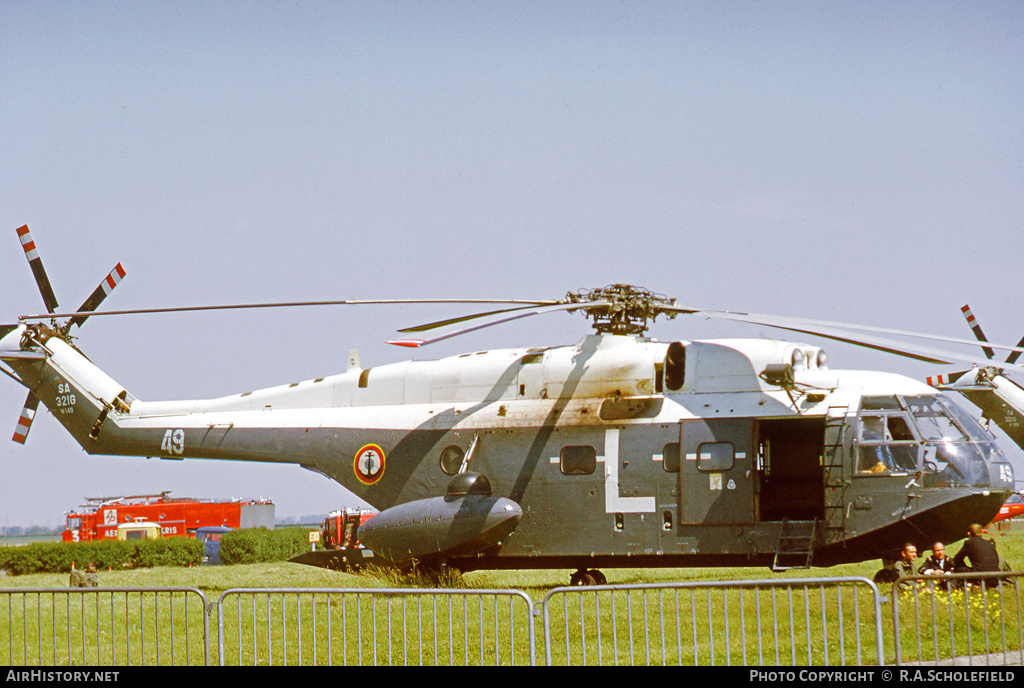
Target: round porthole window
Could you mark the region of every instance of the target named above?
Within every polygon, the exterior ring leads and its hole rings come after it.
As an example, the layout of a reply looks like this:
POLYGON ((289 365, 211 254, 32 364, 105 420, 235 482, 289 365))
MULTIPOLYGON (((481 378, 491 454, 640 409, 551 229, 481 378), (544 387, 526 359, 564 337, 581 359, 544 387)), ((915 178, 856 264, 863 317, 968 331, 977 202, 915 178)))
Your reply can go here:
POLYGON ((461 467, 465 453, 461 447, 454 445, 446 447, 441 453, 440 458, 440 466, 443 472, 449 475, 456 475, 461 467))

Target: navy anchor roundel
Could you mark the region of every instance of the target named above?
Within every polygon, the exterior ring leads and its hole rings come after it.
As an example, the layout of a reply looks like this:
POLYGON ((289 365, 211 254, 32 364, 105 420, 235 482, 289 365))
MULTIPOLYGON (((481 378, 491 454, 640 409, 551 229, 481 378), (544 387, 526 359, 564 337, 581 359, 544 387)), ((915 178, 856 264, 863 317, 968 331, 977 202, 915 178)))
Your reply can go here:
POLYGON ((353 465, 356 476, 361 483, 368 485, 372 485, 379 481, 384 472, 385 464, 385 454, 379 446, 374 444, 368 444, 361 448, 356 454, 353 465))

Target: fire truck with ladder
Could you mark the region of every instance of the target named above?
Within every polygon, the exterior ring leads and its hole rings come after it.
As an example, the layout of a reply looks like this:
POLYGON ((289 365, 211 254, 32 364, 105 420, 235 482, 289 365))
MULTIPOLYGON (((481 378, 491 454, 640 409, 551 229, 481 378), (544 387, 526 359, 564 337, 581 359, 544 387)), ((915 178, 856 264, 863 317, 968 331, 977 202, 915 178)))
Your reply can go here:
POLYGON ((169 497, 169 490, 159 494, 112 497, 90 497, 78 511, 67 513, 66 528, 61 535, 64 542, 82 542, 117 539, 118 525, 139 521, 153 522, 159 526, 162 537, 193 537, 197 528, 208 526, 226 526, 234 529, 263 527, 274 529, 274 504, 268 500, 230 500, 224 501, 169 497))

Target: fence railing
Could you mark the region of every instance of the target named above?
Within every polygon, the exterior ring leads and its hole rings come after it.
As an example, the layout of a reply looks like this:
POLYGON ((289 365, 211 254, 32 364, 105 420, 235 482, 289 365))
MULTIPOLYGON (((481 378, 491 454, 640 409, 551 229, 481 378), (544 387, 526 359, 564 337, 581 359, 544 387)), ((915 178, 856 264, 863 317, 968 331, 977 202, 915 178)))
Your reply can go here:
POLYGON ((206 596, 195 588, 69 588, 65 589, 0 589, 0 660, 12 666, 84 666, 207 665, 210 659, 209 628, 206 596))
POLYGON ((546 664, 601 665, 779 665, 855 665, 883 663, 881 596, 873 581, 862 578, 816 578, 795 580, 674 583, 643 585, 558 588, 548 592, 543 604, 546 664))
POLYGON ((1024 614, 1020 584, 1024 572, 901 577, 893 583, 890 594, 894 650, 894 663, 956 663, 965 665, 1024 664, 1024 614))
POLYGON ((528 596, 520 591, 455 589, 234 589, 223 592, 217 604, 220 664, 259 665, 290 665, 313 664, 340 665, 533 665, 535 661, 534 605, 528 596))
POLYGON ((995 665, 1024 663, 1024 613, 1019 582, 1024 572, 904 578, 881 591, 871 580, 857 577, 589 586, 551 589, 537 604, 522 591, 458 589, 288 588, 230 589, 212 604, 195 588, 0 589, 0 663, 16 666, 252 665, 548 665, 852 666, 913 663, 995 665))

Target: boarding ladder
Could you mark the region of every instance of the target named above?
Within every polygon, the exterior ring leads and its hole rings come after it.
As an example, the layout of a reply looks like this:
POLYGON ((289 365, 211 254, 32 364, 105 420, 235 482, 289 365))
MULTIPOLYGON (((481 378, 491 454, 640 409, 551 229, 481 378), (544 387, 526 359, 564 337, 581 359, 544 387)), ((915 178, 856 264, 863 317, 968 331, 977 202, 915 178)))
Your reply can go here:
POLYGON ((848 406, 832 406, 828 410, 825 422, 822 461, 824 500, 824 539, 827 544, 845 539, 845 493, 850 484, 844 475, 842 430, 846 421, 848 406))
POLYGON ((813 551, 818 520, 804 521, 784 519, 772 566, 772 571, 783 571, 793 569, 809 569, 813 558, 813 551))

